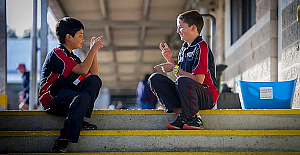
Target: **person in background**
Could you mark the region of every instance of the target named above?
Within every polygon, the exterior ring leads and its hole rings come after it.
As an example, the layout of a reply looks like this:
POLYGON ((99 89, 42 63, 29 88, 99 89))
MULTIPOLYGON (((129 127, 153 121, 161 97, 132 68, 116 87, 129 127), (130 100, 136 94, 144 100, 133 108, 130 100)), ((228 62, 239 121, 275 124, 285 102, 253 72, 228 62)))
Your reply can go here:
POLYGON ((137 102, 140 105, 141 109, 156 109, 157 99, 157 98, 153 93, 150 88, 149 83, 148 85, 148 80, 151 74, 146 74, 144 78, 141 82, 139 82, 136 90, 137 102))
POLYGON ((22 81, 23 89, 18 93, 19 99, 19 109, 22 110, 28 110, 29 106, 29 78, 30 74, 27 70, 26 72, 26 67, 24 63, 19 63, 18 65, 17 63, 16 69, 21 75, 22 73, 22 81))
POLYGON ((212 109, 214 106, 219 96, 217 88, 217 84, 215 76, 215 69, 214 56, 207 43, 202 38, 200 35, 204 24, 203 18, 199 12, 195 10, 191 10, 180 14, 177 18, 177 32, 184 43, 183 43, 178 55, 178 62, 176 63, 172 58, 172 54, 169 46, 165 43, 159 46, 162 52, 162 56, 166 59, 167 62, 154 66, 155 69, 160 68, 165 72, 172 72, 177 78, 175 82, 174 82, 163 74, 155 73, 149 78, 149 81, 151 88, 165 107, 165 112, 175 112, 177 114, 177 119, 173 122, 167 125, 167 129, 196 129, 194 130, 204 129, 203 123, 198 110, 212 109))
POLYGON ((42 104, 46 112, 56 116, 61 116, 65 117, 64 127, 60 130, 60 135, 56 141, 51 151, 54 152, 66 152, 67 150, 68 142, 78 143, 79 136, 81 130, 96 130, 98 126, 88 123, 84 118, 90 118, 92 114, 94 103, 98 96, 102 83, 102 82, 99 76, 98 65, 98 50, 103 47, 103 43, 101 40, 104 36, 96 37, 92 37, 90 43, 90 48, 85 59, 82 62, 79 57, 74 54, 72 50, 82 48, 85 40, 84 37, 84 25, 78 20, 71 17, 65 17, 58 20, 56 24, 56 35, 60 44, 50 52, 48 53, 42 68, 42 73, 40 85, 39 100, 42 104), (75 84, 73 83, 78 80, 81 82, 75 84))

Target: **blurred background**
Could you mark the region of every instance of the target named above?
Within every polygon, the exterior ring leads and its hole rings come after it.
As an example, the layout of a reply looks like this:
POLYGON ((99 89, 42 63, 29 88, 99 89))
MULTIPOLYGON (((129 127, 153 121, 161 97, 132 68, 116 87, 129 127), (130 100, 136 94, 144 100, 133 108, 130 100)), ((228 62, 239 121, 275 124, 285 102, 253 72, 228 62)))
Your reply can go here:
MULTIPOLYGON (((220 92, 225 84, 227 90, 234 93, 238 92, 235 80, 262 81, 280 81, 294 79, 299 76, 300 60, 299 53, 300 37, 298 33, 300 26, 297 22, 297 7, 300 3, 300 0, 207 0, 37 0, 37 13, 33 16, 33 5, 35 0, 1 0, 0 7, 5 9, 6 20, 0 18, 2 26, 7 28, 7 52, 6 59, 3 59, 0 51, 0 64, 6 66, 7 72, 7 95, 7 109, 17 109, 18 101, 18 92, 22 89, 21 76, 16 70, 16 64, 22 62, 26 64, 28 70, 31 71, 32 59, 32 49, 30 37, 32 33, 33 17, 37 17, 37 56, 35 60, 37 65, 37 81, 39 81, 40 70, 45 54, 58 44, 54 29, 56 20, 69 15, 82 21, 85 27, 85 44, 83 48, 74 52, 84 59, 89 47, 89 39, 93 36, 104 36, 104 48, 99 51, 99 74, 104 84, 95 106, 96 109, 108 109, 110 105, 121 103, 123 108, 136 109, 140 108, 136 101, 136 89, 138 84, 147 73, 162 72, 152 69, 154 65, 165 62, 157 45, 162 42, 168 43, 176 61, 178 52, 182 43, 176 33, 176 17, 182 12, 193 9, 198 10, 204 17, 205 25, 201 34, 210 46, 214 53, 220 92), (42 39, 46 31, 47 45, 42 39), (42 24, 46 25, 46 30, 41 30, 42 24), (1 63, 7 60, 6 64, 1 63)), ((300 90, 297 84, 292 108, 300 108, 300 90)), ((0 88, 6 87, 1 85, 4 74, 0 74, 0 88)), ((173 74, 167 74, 173 80, 173 74)))

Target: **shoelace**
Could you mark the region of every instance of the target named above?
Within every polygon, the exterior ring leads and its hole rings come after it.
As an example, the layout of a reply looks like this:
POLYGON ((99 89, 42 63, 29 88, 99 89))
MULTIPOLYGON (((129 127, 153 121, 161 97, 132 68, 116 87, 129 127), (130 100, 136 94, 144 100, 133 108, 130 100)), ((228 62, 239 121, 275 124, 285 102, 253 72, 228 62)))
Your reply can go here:
POLYGON ((196 116, 197 121, 198 123, 203 125, 202 119, 201 118, 196 116))

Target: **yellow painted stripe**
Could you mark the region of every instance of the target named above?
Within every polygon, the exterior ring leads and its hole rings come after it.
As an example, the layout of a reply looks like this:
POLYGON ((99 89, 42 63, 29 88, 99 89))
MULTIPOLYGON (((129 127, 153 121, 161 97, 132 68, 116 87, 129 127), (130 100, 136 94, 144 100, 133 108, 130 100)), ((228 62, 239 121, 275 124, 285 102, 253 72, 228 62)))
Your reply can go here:
MULTIPOLYGON (((293 135, 300 136, 300 130, 97 130, 93 131, 81 131, 80 135, 83 136, 108 136, 121 135, 125 136, 132 135, 234 135, 232 136, 237 135, 239 136, 244 135, 293 135)), ((57 136, 60 134, 59 131, 0 131, 0 137, 25 136, 57 136)))
MULTIPOLYGON (((225 109, 219 110, 220 109, 216 110, 200 110, 199 113, 203 115, 204 114, 253 114, 268 115, 272 114, 281 115, 287 114, 292 115, 300 115, 300 109, 260 109, 250 110, 246 109, 232 110, 228 109, 224 110, 225 109)), ((163 115, 167 115, 169 114, 173 115, 175 113, 166 113, 165 114, 163 110, 94 110, 92 114, 95 115, 133 115, 131 114, 138 115, 146 115, 144 114, 151 115, 156 115, 160 114, 163 115)), ((29 115, 50 115, 42 111, 30 111, 32 110, 25 111, 13 110, 9 110, 7 111, 0 111, 0 116, 16 116, 20 115, 24 116, 29 115)))
POLYGON ((7 95, 5 94, 0 94, 0 106, 7 106, 7 95))
MULTIPOLYGON (((101 115, 105 114, 106 115, 113 114, 128 115, 135 114, 137 115, 142 114, 140 115, 147 114, 151 114, 155 115, 158 114, 168 114, 166 113, 163 112, 165 111, 161 110, 97 110, 93 111, 93 114, 97 115, 101 115)), ((167 113, 169 114, 171 113, 167 113)))
MULTIPOLYGON (((95 110, 91 113, 94 115, 133 115, 131 114, 139 115, 150 114, 148 115, 167 114, 162 110, 95 110)), ((49 114, 43 111, 34 111, 29 110, 25 111, 15 110, 11 110, 7 111, 0 111, 0 116, 17 116, 22 115, 20 116, 33 115, 49 115, 49 114)), ((171 114, 173 113, 168 113, 171 114)))
POLYGON ((224 110, 219 109, 221 110, 200 110, 199 113, 202 114, 277 114, 275 115, 282 114, 293 114, 300 115, 300 109, 233 109, 228 109, 224 110))
POLYGON ((50 115, 43 111, 29 110, 24 111, 16 110, 9 110, 5 111, 0 111, 0 116, 26 116, 30 115, 28 116, 35 115, 39 116, 42 115, 50 115))
MULTIPOLYGON (((261 155, 300 155, 300 152, 94 152, 96 153, 90 152, 82 152, 80 153, 60 153, 67 155, 67 154, 74 155, 258 155, 256 154, 261 155)), ((7 155, 21 155, 19 154, 26 155, 33 154, 33 155, 37 154, 42 155, 53 155, 53 153, 14 153, 10 154, 10 153, 7 155)))

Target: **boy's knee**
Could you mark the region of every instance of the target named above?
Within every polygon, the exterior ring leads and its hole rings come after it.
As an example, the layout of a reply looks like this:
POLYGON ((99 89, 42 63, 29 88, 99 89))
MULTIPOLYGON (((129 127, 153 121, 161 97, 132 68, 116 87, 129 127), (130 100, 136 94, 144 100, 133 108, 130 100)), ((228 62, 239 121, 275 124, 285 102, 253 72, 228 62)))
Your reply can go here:
POLYGON ((71 107, 78 109, 76 108, 82 109, 86 109, 91 102, 91 96, 87 93, 83 92, 81 93, 80 93, 74 97, 72 103, 71 101, 70 107, 73 108, 71 107))
POLYGON ((185 85, 190 82, 188 81, 191 80, 187 77, 179 77, 177 80, 178 87, 185 85))
POLYGON ((78 98, 80 102, 89 103, 91 101, 91 97, 88 93, 84 92, 83 92, 79 94, 78 97, 78 98))
POLYGON ((98 85, 100 89, 102 86, 102 81, 99 76, 95 75, 90 75, 89 78, 90 82, 94 85, 97 86, 98 85))
POLYGON ((154 73, 149 77, 148 82, 149 83, 150 83, 154 81, 154 82, 157 81, 157 80, 162 78, 164 76, 162 74, 158 73, 154 73))

